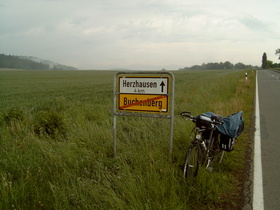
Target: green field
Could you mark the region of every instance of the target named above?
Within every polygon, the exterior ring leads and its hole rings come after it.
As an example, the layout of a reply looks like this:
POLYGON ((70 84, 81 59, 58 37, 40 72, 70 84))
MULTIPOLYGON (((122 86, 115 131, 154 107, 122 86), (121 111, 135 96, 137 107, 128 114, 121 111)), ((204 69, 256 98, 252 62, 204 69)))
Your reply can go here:
POLYGON ((112 129, 113 109, 113 83, 115 72, 109 71, 38 71, 0 70, 0 209, 203 209, 236 208, 242 207, 244 173, 250 148, 250 129, 254 106, 255 74, 252 70, 184 71, 173 72, 175 79, 175 118, 172 159, 168 158, 169 144, 169 120, 133 117, 118 117, 117 157, 113 159, 113 133, 112 129), (239 110, 244 110, 245 130, 238 140, 234 151, 226 154, 224 160, 214 172, 201 170, 197 179, 188 182, 184 179, 180 168, 190 141, 189 136, 192 126, 191 122, 186 121, 179 116, 180 111, 191 111, 194 115, 209 111, 226 116, 239 110), (248 81, 245 80, 244 72, 248 72, 248 81))

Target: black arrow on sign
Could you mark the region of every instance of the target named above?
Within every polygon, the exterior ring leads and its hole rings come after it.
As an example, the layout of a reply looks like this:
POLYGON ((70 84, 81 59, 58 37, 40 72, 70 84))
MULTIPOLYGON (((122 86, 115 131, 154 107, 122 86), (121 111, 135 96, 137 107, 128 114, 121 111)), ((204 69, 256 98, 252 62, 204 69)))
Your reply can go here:
POLYGON ((160 85, 161 87, 161 92, 165 91, 164 90, 165 83, 162 81, 160 85))

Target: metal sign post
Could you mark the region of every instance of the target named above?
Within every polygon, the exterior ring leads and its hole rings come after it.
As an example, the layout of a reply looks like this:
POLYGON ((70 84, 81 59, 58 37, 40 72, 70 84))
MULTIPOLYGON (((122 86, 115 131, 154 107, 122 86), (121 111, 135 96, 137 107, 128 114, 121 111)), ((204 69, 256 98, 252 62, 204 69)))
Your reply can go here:
POLYGON ((174 94, 175 80, 173 74, 169 72, 164 71, 156 72, 143 72, 145 71, 137 72, 132 71, 130 72, 120 72, 115 75, 114 82, 114 97, 113 114, 114 112, 113 121, 114 155, 116 157, 116 153, 117 123, 116 116, 137 116, 142 117, 161 118, 170 119, 170 130, 169 153, 170 157, 172 153, 173 136, 174 118, 174 94))

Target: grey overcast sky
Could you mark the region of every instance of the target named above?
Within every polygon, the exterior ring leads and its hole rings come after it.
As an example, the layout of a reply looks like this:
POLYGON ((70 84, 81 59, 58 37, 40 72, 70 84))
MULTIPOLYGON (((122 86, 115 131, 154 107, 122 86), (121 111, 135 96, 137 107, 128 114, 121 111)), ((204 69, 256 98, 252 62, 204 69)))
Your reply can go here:
POLYGON ((280 0, 274 0, 143 0, 0 0, 0 53, 14 55, 34 56, 83 69, 108 69, 112 68, 143 69, 160 69, 164 68, 170 70, 210 62, 222 62, 229 61, 234 64, 238 62, 261 66, 262 53, 266 52, 269 60, 280 63, 275 53, 276 49, 280 48, 280 0))

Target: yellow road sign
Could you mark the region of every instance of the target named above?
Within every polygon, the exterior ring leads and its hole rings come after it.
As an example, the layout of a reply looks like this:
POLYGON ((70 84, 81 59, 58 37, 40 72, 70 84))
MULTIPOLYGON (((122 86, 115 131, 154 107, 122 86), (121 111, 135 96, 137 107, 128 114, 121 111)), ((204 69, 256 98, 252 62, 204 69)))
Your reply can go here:
POLYGON ((166 95, 150 95, 130 94, 120 94, 119 97, 119 110, 141 111, 152 112, 164 112, 164 113, 168 112, 168 96, 166 95))

